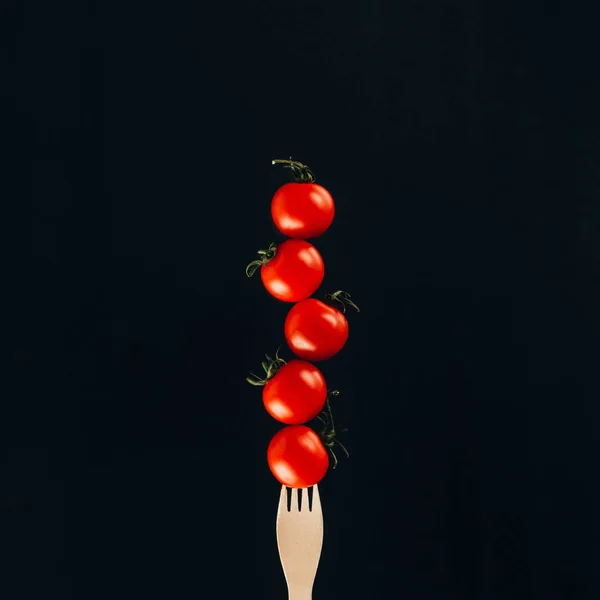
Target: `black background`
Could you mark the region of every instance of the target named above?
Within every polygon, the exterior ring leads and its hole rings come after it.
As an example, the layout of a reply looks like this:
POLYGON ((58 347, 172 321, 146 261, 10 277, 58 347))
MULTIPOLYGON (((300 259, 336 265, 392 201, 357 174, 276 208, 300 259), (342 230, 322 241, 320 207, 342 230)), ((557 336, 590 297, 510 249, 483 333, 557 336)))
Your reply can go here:
POLYGON ((337 220, 317 244, 327 265, 321 294, 341 288, 352 293, 362 312, 350 315, 351 338, 342 353, 322 366, 329 384, 342 390, 336 408, 352 456, 321 482, 326 534, 314 598, 505 599, 598 598, 597 455, 600 220, 594 18, 566 3, 388 2, 203 3, 19 2, 0 3, 3 223, 8 244, 3 275, 5 369, 1 406, 2 599, 284 598, 286 593, 273 532, 279 487, 266 466, 265 449, 277 427, 244 377, 281 343, 286 307, 243 273, 257 249, 278 240, 268 214, 271 195, 290 175, 269 162, 291 156, 308 164, 337 201, 337 220))

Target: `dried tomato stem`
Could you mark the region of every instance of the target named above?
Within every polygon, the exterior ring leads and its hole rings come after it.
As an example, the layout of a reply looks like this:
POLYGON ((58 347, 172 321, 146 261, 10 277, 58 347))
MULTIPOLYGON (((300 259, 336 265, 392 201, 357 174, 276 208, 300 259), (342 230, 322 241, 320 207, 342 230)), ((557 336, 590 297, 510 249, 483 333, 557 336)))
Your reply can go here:
POLYGON ((340 395, 338 390, 333 390, 327 394, 326 400, 326 404, 328 411, 329 415, 329 421, 331 428, 331 433, 335 435, 335 429, 333 417, 330 402, 330 397, 332 396, 336 396, 340 395))
POLYGON ((265 354, 266 361, 262 361, 261 364, 265 373, 265 377, 261 378, 253 373, 246 377, 246 381, 252 385, 257 386, 265 386, 276 374, 281 367, 288 363, 278 355, 281 345, 278 349, 274 359, 269 356, 270 355, 265 354))
POLYGON ((338 462, 337 456, 336 455, 330 447, 329 450, 334 460, 333 469, 336 469, 338 462))
POLYGON ((350 455, 348 451, 345 447, 340 441, 336 439, 335 442, 336 443, 342 448, 345 453, 348 459, 350 456, 350 455))
POLYGON ((285 168, 290 168, 297 183, 315 183, 315 176, 307 165, 291 159, 291 156, 289 160, 283 159, 277 159, 272 161, 272 165, 279 164, 283 164, 285 168))
POLYGON ((252 277, 260 266, 268 266, 268 263, 276 256, 277 248, 274 243, 271 243, 267 249, 263 249, 256 251, 260 258, 253 261, 248 264, 245 271, 248 277, 252 277))
MULTIPOLYGON (((337 468, 338 460, 333 448, 336 443, 342 448, 348 458, 350 456, 348 451, 343 444, 336 439, 336 434, 332 411, 330 403, 330 398, 333 396, 339 396, 339 390, 328 391, 326 402, 327 411, 320 412, 320 415, 316 417, 322 422, 324 426, 320 433, 321 439, 324 445, 331 454, 334 460, 333 469, 337 468), (322 414, 325 418, 320 417, 322 414)), ((344 429, 340 431, 348 431, 344 429)))
POLYGON ((361 312, 359 308, 351 299, 350 294, 341 290, 339 290, 331 294, 327 294, 324 298, 332 304, 336 304, 340 305, 343 313, 347 312, 346 311, 347 305, 353 307, 357 312, 361 312))

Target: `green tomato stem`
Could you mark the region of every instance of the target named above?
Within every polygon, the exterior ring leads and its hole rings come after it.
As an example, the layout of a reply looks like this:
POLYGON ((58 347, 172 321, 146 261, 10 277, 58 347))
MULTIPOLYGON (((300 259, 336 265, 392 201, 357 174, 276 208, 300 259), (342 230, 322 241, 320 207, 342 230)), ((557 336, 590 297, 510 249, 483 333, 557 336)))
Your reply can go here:
MULTIPOLYGON (((334 421, 330 402, 330 398, 339 395, 339 390, 333 390, 327 392, 326 403, 327 410, 320 413, 316 418, 320 420, 324 426, 320 433, 320 438, 323 444, 331 454, 333 458, 333 469, 337 468, 338 460, 333 448, 337 443, 342 449, 348 458, 350 455, 347 449, 340 441, 336 439, 336 434, 334 421)), ((342 431, 347 431, 347 429, 343 429, 342 431)))
POLYGON ((263 249, 256 251, 260 258, 253 261, 248 264, 245 271, 248 278, 252 277, 260 266, 268 266, 268 264, 275 256, 277 252, 277 248, 274 243, 271 243, 267 249, 263 249))
POLYGON ((292 160, 290 156, 290 160, 282 159, 277 159, 272 161, 272 165, 283 164, 285 168, 289 168, 292 172, 295 180, 299 183, 313 183, 316 181, 314 175, 308 166, 297 161, 292 160))
POLYGON ((339 290, 331 294, 327 294, 324 299, 333 306, 340 305, 343 313, 347 313, 346 312, 347 305, 353 307, 357 312, 361 312, 359 308, 351 299, 350 294, 341 290, 339 290))
POLYGON ((261 364, 266 376, 262 378, 252 373, 244 379, 253 386, 265 386, 277 373, 280 368, 287 364, 285 360, 279 356, 280 346, 275 354, 275 358, 271 358, 269 355, 265 354, 266 361, 262 361, 261 364))

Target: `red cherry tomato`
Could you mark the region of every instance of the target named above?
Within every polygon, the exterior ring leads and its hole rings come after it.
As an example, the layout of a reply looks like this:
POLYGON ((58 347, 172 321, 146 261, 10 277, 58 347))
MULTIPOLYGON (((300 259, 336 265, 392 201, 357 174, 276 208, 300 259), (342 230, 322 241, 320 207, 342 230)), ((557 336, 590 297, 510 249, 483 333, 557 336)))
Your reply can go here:
POLYGON ((301 239, 314 238, 323 234, 330 226, 334 218, 335 208, 332 196, 324 187, 314 183, 294 183, 286 184, 279 188, 272 199, 271 212, 275 226, 285 235, 291 238, 301 239))
POLYGON ((275 256, 265 265, 261 265, 261 278, 267 291, 277 299, 287 302, 297 302, 311 296, 321 284, 324 276, 324 262, 318 250, 311 244, 303 240, 287 240, 278 245, 275 256))
POLYGON ((325 475, 329 466, 329 455, 317 433, 307 426, 301 425, 292 425, 283 428, 273 437, 268 447, 267 454, 268 465, 275 478, 283 485, 293 488, 307 488, 319 483, 325 475))
POLYGON ((262 396, 264 405, 268 413, 277 420, 285 424, 294 425, 305 423, 317 416, 324 406, 327 395, 327 389, 325 379, 319 369, 310 363, 305 361, 294 359, 283 365, 276 374, 264 387, 262 396))
POLYGON ((313 298, 308 298, 294 305, 289 312, 286 318, 284 329, 286 340, 291 350, 300 358, 314 362, 328 359, 337 354, 344 346, 348 338, 349 328, 347 319, 341 311, 313 298))

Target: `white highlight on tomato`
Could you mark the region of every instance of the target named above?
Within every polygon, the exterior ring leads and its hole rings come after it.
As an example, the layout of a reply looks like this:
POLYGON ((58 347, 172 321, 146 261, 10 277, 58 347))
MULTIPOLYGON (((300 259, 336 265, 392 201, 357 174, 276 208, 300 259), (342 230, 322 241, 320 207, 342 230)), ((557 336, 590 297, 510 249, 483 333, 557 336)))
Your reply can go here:
POLYGON ((293 416, 293 412, 291 411, 290 407, 285 404, 281 400, 277 399, 278 400, 272 400, 270 404, 270 410, 276 415, 280 418, 289 418, 293 416))
POLYGON ((313 371, 302 370, 300 374, 300 379, 310 387, 313 388, 318 386, 321 381, 318 373, 313 371))
POLYGON ((314 343, 307 339, 304 335, 299 332, 295 332, 290 336, 291 340, 290 341, 294 347, 301 350, 312 351, 316 350, 316 347, 314 343))
POLYGON ((309 263, 314 261, 315 255, 314 248, 306 248, 299 251, 298 251, 297 255, 300 260, 305 263, 309 263))
POLYGON ((312 430, 304 433, 298 438, 298 442, 300 446, 308 450, 309 454, 313 455, 319 452, 320 441, 313 434, 312 430))
POLYGON ((339 321, 338 316, 334 313, 329 312, 325 312, 319 316, 321 317, 321 318, 330 324, 335 328, 339 325, 339 321))
POLYGON ((282 296, 286 296, 290 294, 291 290, 290 286, 280 279, 277 279, 270 282, 272 292, 278 295, 282 296))
POLYGON ((330 200, 329 199, 328 194, 324 194, 314 190, 309 193, 310 202, 315 206, 320 209, 329 208, 330 204, 330 200))
POLYGON ((284 462, 283 460, 279 460, 277 464, 275 469, 277 474, 282 480, 287 481, 293 481, 296 479, 296 475, 295 471, 291 468, 289 464, 284 462))
POLYGON ((292 230, 296 230, 300 229, 304 226, 304 222, 300 220, 289 215, 285 215, 280 217, 279 218, 279 226, 282 228, 292 230))

